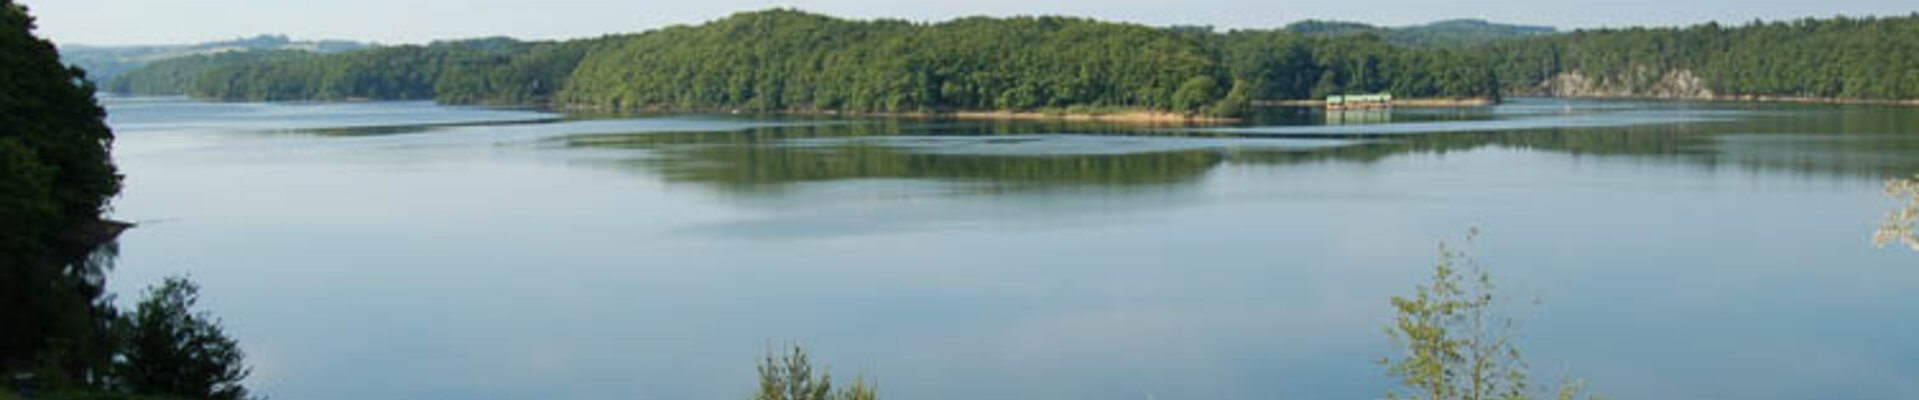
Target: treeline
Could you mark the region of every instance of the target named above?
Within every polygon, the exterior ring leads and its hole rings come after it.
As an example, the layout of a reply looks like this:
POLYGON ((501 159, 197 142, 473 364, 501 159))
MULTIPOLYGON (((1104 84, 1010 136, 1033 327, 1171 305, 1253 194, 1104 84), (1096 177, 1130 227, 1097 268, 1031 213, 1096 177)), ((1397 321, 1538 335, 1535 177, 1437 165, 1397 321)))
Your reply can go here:
MULTIPOLYGON (((1692 97, 1749 95, 1881 99, 1919 99, 1919 17, 1810 19, 1729 27, 1712 24, 1683 28, 1596 30, 1549 35, 1549 29, 1460 21, 1397 29, 1314 21, 1279 29, 1219 32, 1203 27, 1162 28, 1061 17, 967 18, 931 24, 892 20, 849 20, 789 10, 771 10, 738 14, 696 26, 676 26, 638 34, 561 42, 520 42, 507 39, 470 40, 302 57, 259 57, 204 68, 184 91, 197 97, 227 100, 437 100, 448 103, 510 104, 613 111, 842 111, 857 112, 1036 111, 1145 111, 1238 115, 1255 101, 1319 98, 1328 94, 1390 92, 1401 97, 1493 97, 1513 95, 1692 97)), ((177 78, 168 85, 143 85, 131 78, 114 88, 177 87, 177 78)), ((192 73, 153 74, 178 78, 192 73)))
POLYGON ((289 59, 272 59, 206 69, 186 91, 196 97, 227 100, 435 99, 447 103, 517 104, 620 111, 782 111, 931 112, 995 110, 1112 110, 1238 115, 1254 100, 1301 99, 1339 93, 1389 91, 1408 97, 1495 97, 1499 85, 1482 58, 1465 52, 1395 47, 1377 35, 1317 36, 1278 30, 1217 33, 1209 29, 1163 28, 1062 17, 968 18, 932 24, 892 20, 847 20, 789 10, 742 13, 697 26, 677 26, 631 35, 552 43, 528 43, 499 39, 394 47, 289 59))
POLYGON ((1213 41, 1223 48, 1217 52, 1235 85, 1246 85, 1244 92, 1257 100, 1274 100, 1320 98, 1330 94, 1387 92, 1403 97, 1499 98, 1499 81, 1493 70, 1484 67, 1489 61, 1486 57, 1470 52, 1447 49, 1423 49, 1392 45, 1380 36, 1368 34, 1323 38, 1282 31, 1234 31, 1219 36, 1213 41))
POLYGON ((1384 27, 1352 22, 1317 20, 1308 20, 1289 24, 1283 29, 1293 32, 1324 36, 1336 36, 1362 34, 1371 34, 1383 36, 1392 44, 1420 47, 1453 47, 1475 45, 1526 37, 1555 34, 1557 30, 1551 27, 1503 24, 1474 19, 1456 19, 1420 25, 1400 27, 1384 27))
POLYGON ((316 53, 297 50, 253 50, 249 51, 235 51, 187 56, 154 62, 115 77, 106 83, 105 89, 114 93, 146 95, 173 95, 184 94, 209 70, 223 67, 289 60, 315 56, 316 53))
POLYGON ((1714 23, 1682 28, 1596 30, 1494 43, 1482 49, 1498 58, 1496 65, 1510 93, 1576 96, 1646 96, 1669 97, 1740 96, 1781 96, 1870 99, 1919 99, 1919 13, 1903 17, 1806 19, 1778 22, 1755 22, 1733 28, 1714 23))
POLYGON ((598 109, 645 110, 837 110, 899 112, 974 110, 1037 110, 1083 108, 1106 108, 1237 115, 1252 100, 1309 98, 1331 93, 1392 90, 1407 96, 1492 96, 1497 85, 1490 74, 1448 74, 1451 65, 1470 65, 1467 54, 1392 47, 1376 37, 1319 38, 1279 31, 1245 31, 1220 34, 1205 30, 1167 29, 1063 17, 969 18, 933 24, 917 24, 900 21, 851 21, 791 11, 778 10, 737 15, 700 26, 670 28, 638 36, 585 58, 559 97, 563 105, 598 109), (1284 75, 1262 66, 1285 66, 1284 75))
POLYGON ((84 68, 89 79, 102 84, 112 81, 120 75, 152 63, 180 57, 242 51, 297 51, 317 53, 330 53, 356 50, 376 46, 370 43, 333 40, 297 41, 284 35, 262 35, 254 37, 192 44, 168 45, 95 46, 67 44, 59 47, 63 62, 84 68))
POLYGON ((335 54, 264 58, 258 61, 208 67, 187 87, 186 94, 203 98, 242 101, 325 100, 438 100, 451 103, 542 104, 555 92, 588 48, 598 43, 594 39, 561 43, 519 41, 501 38, 440 42, 422 46, 397 46, 335 54))

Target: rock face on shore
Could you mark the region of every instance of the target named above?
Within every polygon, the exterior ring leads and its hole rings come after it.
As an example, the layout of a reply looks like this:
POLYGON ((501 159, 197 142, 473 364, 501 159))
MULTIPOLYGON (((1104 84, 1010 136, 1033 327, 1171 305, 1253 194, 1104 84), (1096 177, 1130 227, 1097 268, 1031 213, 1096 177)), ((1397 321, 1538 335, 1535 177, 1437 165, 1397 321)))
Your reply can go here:
POLYGON ((1713 91, 1706 80, 1688 69, 1661 70, 1640 66, 1624 74, 1593 76, 1581 71, 1559 73, 1529 89, 1515 91, 1508 96, 1524 96, 1602 99, 1651 99, 1741 102, 1769 102, 1823 104, 1857 104, 1919 106, 1919 99, 1886 99, 1721 93, 1713 91))
POLYGON ((1682 69, 1662 71, 1640 65, 1625 73, 1607 76, 1592 76, 1580 71, 1562 72, 1538 84, 1531 95, 1571 98, 1655 98, 1678 99, 1712 99, 1717 96, 1708 86, 1704 80, 1690 70, 1682 69))

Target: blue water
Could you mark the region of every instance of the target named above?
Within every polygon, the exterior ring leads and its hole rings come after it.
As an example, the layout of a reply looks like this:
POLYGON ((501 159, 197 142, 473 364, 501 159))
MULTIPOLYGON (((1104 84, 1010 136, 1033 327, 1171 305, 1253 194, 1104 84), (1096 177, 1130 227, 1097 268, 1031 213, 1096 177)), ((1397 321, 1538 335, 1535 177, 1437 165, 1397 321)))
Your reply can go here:
POLYGON ((1886 179, 1919 173, 1919 109, 1527 100, 1474 110, 1404 110, 1355 117, 1296 110, 1233 128, 1176 128, 1057 123, 693 116, 587 119, 530 111, 445 107, 427 103, 213 104, 174 99, 112 98, 107 101, 127 190, 114 204, 115 217, 143 223, 125 236, 111 286, 126 298, 167 275, 188 274, 205 286, 204 303, 240 339, 256 370, 248 385, 277 399, 741 399, 755 388, 754 361, 769 348, 802 343, 837 376, 875 378, 884 397, 906 399, 1373 399, 1393 387, 1375 360, 1395 353, 1381 330, 1393 314, 1388 302, 1428 277, 1441 240, 1457 241, 1472 226, 1485 232, 1472 249, 1514 301, 1534 375, 1547 383, 1570 373, 1606 397, 1625 399, 1893 399, 1919 392, 1919 253, 1870 245, 1873 229, 1898 202, 1881 191, 1886 179))

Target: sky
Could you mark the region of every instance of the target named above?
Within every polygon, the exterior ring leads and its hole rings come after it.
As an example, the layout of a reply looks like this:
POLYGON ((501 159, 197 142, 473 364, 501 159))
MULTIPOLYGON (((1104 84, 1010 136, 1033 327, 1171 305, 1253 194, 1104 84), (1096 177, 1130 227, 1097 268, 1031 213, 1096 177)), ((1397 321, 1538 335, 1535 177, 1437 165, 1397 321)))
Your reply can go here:
POLYGON ((1562 29, 1624 26, 1685 25, 1717 20, 1724 23, 1834 15, 1907 15, 1919 9, 1913 0, 1459 0, 988 0, 948 1, 852 0, 714 0, 668 1, 622 0, 22 0, 39 19, 40 34, 62 44, 120 45, 189 43, 282 33, 298 39, 347 39, 394 44, 500 35, 526 39, 560 39, 639 31, 676 24, 696 24, 736 12, 787 7, 851 18, 900 18, 933 22, 960 16, 1056 14, 1159 25, 1211 25, 1222 28, 1271 28, 1304 19, 1333 19, 1385 25, 1406 25, 1456 18, 1482 18, 1499 22, 1557 26, 1562 29))

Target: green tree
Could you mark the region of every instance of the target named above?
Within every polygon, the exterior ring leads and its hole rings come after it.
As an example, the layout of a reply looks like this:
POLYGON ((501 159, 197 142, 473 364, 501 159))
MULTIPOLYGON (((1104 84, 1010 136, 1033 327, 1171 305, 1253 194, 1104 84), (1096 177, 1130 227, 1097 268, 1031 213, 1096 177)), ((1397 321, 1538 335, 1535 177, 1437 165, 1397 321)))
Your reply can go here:
POLYGON ((1313 85, 1310 97, 1315 98, 1322 98, 1331 95, 1341 94, 1344 90, 1338 80, 1338 74, 1333 71, 1329 70, 1321 73, 1315 84, 1313 85))
POLYGON ((1194 76, 1181 84, 1173 99, 1173 109, 1180 112, 1189 113, 1196 113, 1203 107, 1213 102, 1217 97, 1216 91, 1218 84, 1212 77, 1204 76, 1194 76))
POLYGON ((1919 251, 1919 231, 1915 231, 1915 222, 1919 222, 1919 177, 1890 179, 1885 184, 1885 194, 1900 201, 1900 206, 1893 211, 1889 212, 1875 233, 1873 240, 1874 246, 1883 247, 1895 241, 1900 242, 1915 251, 1919 251))
POLYGON ((117 76, 106 83, 105 89, 118 94, 163 95, 183 95, 210 69, 229 66, 273 62, 280 60, 317 56, 316 54, 297 50, 245 50, 196 55, 157 61, 117 76))
POLYGON ((877 390, 863 378, 855 380, 850 387, 834 391, 830 373, 826 371, 815 373, 809 357, 803 348, 794 345, 790 353, 778 356, 770 352, 759 362, 759 389, 751 400, 877 400, 877 390))
POLYGON ((36 369, 46 380, 87 385, 100 374, 111 356, 111 341, 103 329, 113 312, 103 298, 104 262, 88 257, 99 244, 73 238, 91 236, 109 199, 120 190, 120 178, 109 156, 113 136, 83 71, 62 65, 54 44, 33 35, 34 21, 25 7, 10 0, 0 0, 0 373, 36 369))
MULTIPOLYGON (((1402 350, 1396 359, 1391 357, 1380 360, 1388 375, 1399 380, 1405 391, 1388 392, 1388 399, 1429 400, 1529 400, 1535 398, 1531 388, 1528 366, 1514 340, 1518 323, 1503 312, 1504 297, 1499 295, 1490 276, 1474 257, 1441 242, 1439 258, 1430 281, 1417 287, 1413 296, 1392 298, 1396 321, 1386 327, 1387 334, 1402 350)), ((1585 393, 1584 382, 1566 380, 1552 396, 1558 400, 1571 400, 1585 393)), ((1469 247, 1476 239, 1478 231, 1474 228, 1464 240, 1469 247)))
MULTIPOLYGON (((291 60, 260 60, 210 69, 196 78, 190 93, 197 97, 236 100, 431 99, 449 103, 508 103, 613 111, 728 112, 824 111, 903 112, 1100 110, 1225 113, 1245 111, 1239 101, 1312 98, 1316 77, 1330 78, 1319 94, 1342 90, 1393 91, 1404 97, 1465 97, 1494 95, 1498 87, 1491 65, 1457 51, 1395 46, 1373 34, 1321 37, 1279 30, 1218 33, 1205 29, 1159 28, 1070 17, 964 18, 932 24, 891 20, 854 21, 791 10, 777 9, 736 14, 695 26, 677 26, 635 34, 553 43, 490 39, 385 48, 291 60), (1237 93, 1223 85, 1247 82, 1237 93)), ((143 76, 183 76, 187 65, 161 65, 143 76)))
POLYGON ((213 400, 237 400, 247 398, 247 392, 241 382, 251 372, 243 363, 244 355, 238 345, 208 313, 194 309, 199 299, 199 287, 188 279, 170 276, 158 287, 150 288, 145 298, 130 312, 124 324, 127 330, 125 353, 117 371, 120 382, 126 390, 139 395, 152 395, 213 400))
POLYGON ((1219 99, 1219 101, 1210 106, 1208 114, 1218 116, 1238 116, 1248 114, 1252 107, 1250 96, 1250 85, 1243 81, 1236 80, 1225 96, 1219 99))
POLYGON ((1487 43, 1475 49, 1489 56, 1507 91, 1522 94, 1552 94, 1551 89, 1590 95, 1691 97, 1704 95, 1731 96, 1753 95, 1869 99, 1919 99, 1919 84, 1910 73, 1919 69, 1919 44, 1913 32, 1919 32, 1919 14, 1896 17, 1802 19, 1790 21, 1756 21, 1736 27, 1710 23, 1688 27, 1584 30, 1566 34, 1487 43), (1585 76, 1583 85, 1556 88, 1552 79, 1562 74, 1585 76))

